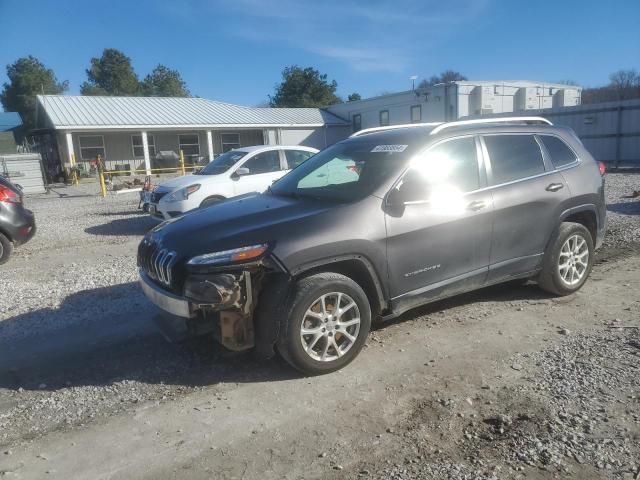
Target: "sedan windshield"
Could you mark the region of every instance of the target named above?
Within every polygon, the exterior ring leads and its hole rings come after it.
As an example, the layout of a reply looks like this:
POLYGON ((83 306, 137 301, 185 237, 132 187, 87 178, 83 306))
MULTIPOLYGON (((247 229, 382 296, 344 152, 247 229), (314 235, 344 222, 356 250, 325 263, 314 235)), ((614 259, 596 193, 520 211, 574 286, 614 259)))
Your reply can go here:
POLYGON ((369 195, 394 173, 399 172, 406 163, 411 149, 406 145, 378 145, 379 142, 358 140, 334 145, 320 152, 280 179, 269 189, 272 194, 299 197, 308 197, 346 202, 356 201, 369 195))
POLYGON ((203 169, 196 173, 198 175, 215 175, 223 173, 229 169, 245 156, 248 155, 246 151, 232 150, 219 156, 205 166, 203 169))

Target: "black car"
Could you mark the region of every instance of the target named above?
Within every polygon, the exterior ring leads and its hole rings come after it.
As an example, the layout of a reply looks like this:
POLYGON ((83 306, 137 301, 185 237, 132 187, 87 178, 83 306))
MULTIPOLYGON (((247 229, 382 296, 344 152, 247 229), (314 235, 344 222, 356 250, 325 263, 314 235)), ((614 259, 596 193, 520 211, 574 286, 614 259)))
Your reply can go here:
POLYGON ((580 290, 593 266, 594 249, 602 243, 605 228, 604 171, 569 128, 555 127, 543 118, 514 118, 378 128, 361 132, 318 153, 273 184, 269 191, 236 197, 161 224, 148 233, 139 246, 138 259, 141 283, 146 295, 160 308, 183 318, 194 332, 212 331, 226 348, 238 351, 255 347, 260 354, 272 355, 275 350, 295 367, 308 374, 326 373, 347 365, 363 347, 373 318, 392 318, 416 306, 488 285, 518 279, 535 279, 541 288, 560 296, 580 290))
POLYGON ((24 207, 22 190, 5 178, 0 175, 0 264, 7 262, 15 246, 25 243, 33 237, 36 231, 35 220, 33 213, 24 207))

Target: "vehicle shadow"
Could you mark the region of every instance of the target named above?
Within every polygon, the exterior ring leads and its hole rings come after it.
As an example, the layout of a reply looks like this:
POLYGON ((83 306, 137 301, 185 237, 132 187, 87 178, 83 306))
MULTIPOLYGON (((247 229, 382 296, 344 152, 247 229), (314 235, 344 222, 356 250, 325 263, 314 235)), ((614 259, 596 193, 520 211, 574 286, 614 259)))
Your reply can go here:
MULTIPOLYGON (((82 291, 68 296, 57 308, 45 308, 25 313, 0 322, 0 388, 50 391, 77 386, 108 386, 120 381, 126 380, 159 385, 206 386, 229 382, 244 383, 287 380, 301 376, 279 359, 267 362, 254 360, 251 354, 239 354, 226 351, 210 337, 201 337, 180 343, 170 343, 161 334, 154 320, 159 311, 149 304, 136 283, 123 284, 82 291)), ((387 325, 412 319, 455 307, 476 302, 545 299, 550 297, 534 285, 520 286, 506 284, 491 287, 417 308, 392 321, 377 325, 375 329, 383 328, 387 325)))
POLYGON ((554 296, 538 288, 537 284, 530 282, 525 284, 521 282, 517 281, 502 283, 440 300, 421 306, 404 313, 398 317, 390 320, 376 323, 374 329, 380 329, 392 324, 400 323, 421 317, 430 315, 465 305, 489 302, 506 302, 522 300, 532 301, 553 299, 554 296))
POLYGON ((160 385, 203 386, 226 382, 240 383, 284 380, 298 377, 295 372, 278 361, 257 363, 250 354, 233 354, 224 350, 211 337, 202 337, 181 343, 170 343, 162 336, 153 319, 159 313, 144 297, 138 285, 134 282, 83 291, 68 296, 59 307, 31 311, 0 322, 0 388, 50 391, 77 386, 107 386, 120 381, 128 380, 160 385))
POLYGON ((622 202, 610 204, 607 204, 607 210, 615 213, 627 215, 640 215, 640 198, 636 201, 622 202))
POLYGON ((141 236, 159 223, 149 217, 148 215, 144 216, 140 215, 135 217, 113 220, 107 223, 101 224, 86 228, 85 232, 89 234, 101 236, 141 236))

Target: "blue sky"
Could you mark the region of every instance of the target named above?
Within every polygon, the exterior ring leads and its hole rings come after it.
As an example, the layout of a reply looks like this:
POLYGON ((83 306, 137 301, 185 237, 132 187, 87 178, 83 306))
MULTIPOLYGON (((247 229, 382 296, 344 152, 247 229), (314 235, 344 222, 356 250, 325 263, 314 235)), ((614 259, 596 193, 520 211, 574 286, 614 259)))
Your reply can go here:
POLYGON ((565 0, 364 0, 111 0, 91 1, 65 0, 0 0, 0 82, 6 82, 5 66, 21 56, 34 55, 55 71, 60 80, 70 80, 69 93, 78 93, 91 57, 100 55, 104 47, 118 48, 130 56, 140 78, 160 62, 181 72, 193 95, 253 106, 267 100, 286 65, 313 66, 338 82, 338 93, 344 97, 355 90, 364 97, 411 88, 408 76, 419 75, 419 80, 452 67, 475 80, 526 79, 545 81, 573 80, 586 87, 606 84, 609 73, 622 68, 640 69, 640 0, 581 1, 565 0))

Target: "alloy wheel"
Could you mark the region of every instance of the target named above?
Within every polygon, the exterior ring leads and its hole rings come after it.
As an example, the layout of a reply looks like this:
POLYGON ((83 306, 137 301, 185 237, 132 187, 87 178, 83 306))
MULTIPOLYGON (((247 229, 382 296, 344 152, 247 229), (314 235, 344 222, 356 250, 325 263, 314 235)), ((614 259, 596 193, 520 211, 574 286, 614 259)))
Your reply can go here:
POLYGON ((570 286, 578 284, 583 278, 587 271, 589 263, 589 249, 586 241, 580 234, 574 234, 567 239, 561 248, 558 263, 558 271, 563 282, 570 286))
POLYGON ((360 329, 360 311, 355 301, 347 294, 340 292, 331 292, 321 296, 312 303, 305 313, 301 324, 300 337, 304 351, 313 359, 317 361, 328 362, 336 360, 348 352, 356 342, 360 329))

